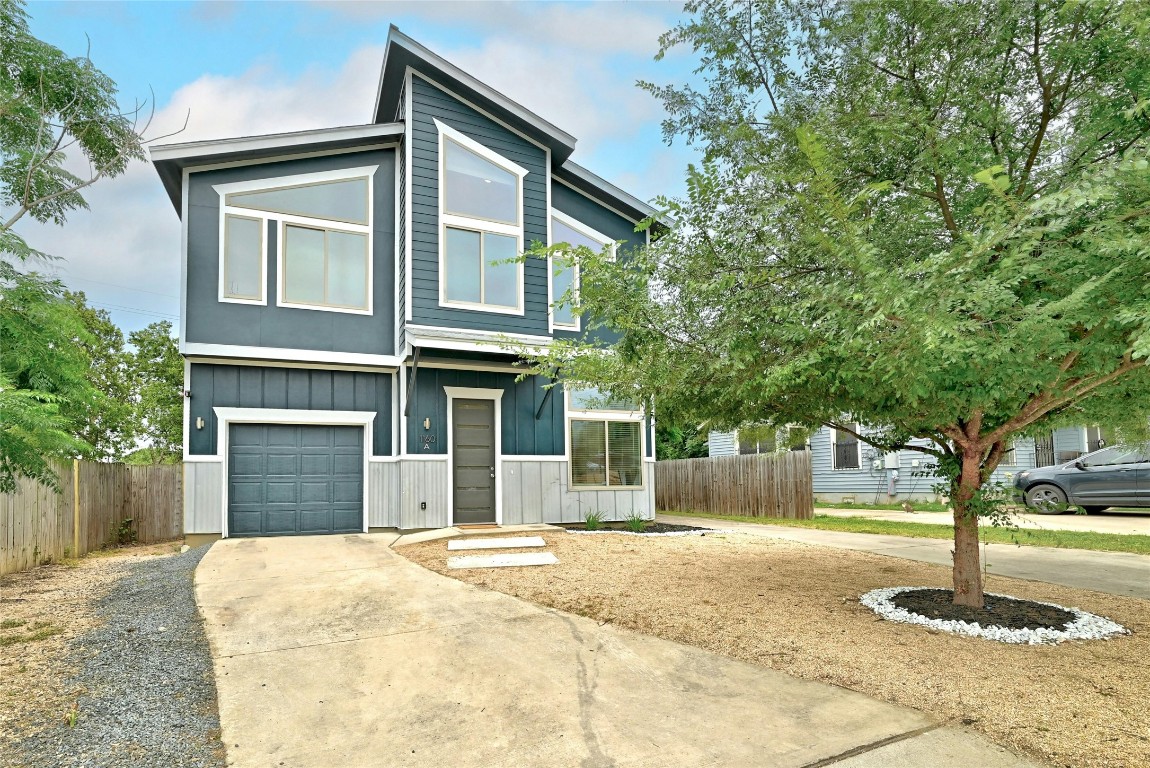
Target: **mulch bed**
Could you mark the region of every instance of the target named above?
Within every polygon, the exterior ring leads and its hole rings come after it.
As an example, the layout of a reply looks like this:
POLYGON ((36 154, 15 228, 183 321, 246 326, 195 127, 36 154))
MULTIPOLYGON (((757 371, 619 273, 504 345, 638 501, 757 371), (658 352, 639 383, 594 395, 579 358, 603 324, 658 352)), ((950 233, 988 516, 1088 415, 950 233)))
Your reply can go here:
MULTIPOLYGON (((708 532, 713 529, 696 526, 661 523, 648 523, 641 533, 664 533, 698 531, 708 532)), ((630 531, 625 524, 609 523, 601 526, 596 530, 630 531)), ((576 530, 581 531, 588 530, 585 524, 571 524, 562 526, 568 530, 576 530)))
POLYGON ((1042 628, 1062 630, 1077 618, 1074 614, 1055 606, 1024 600, 987 595, 982 609, 953 604, 953 591, 944 589, 921 589, 904 591, 892 597, 891 601, 898 607, 926 618, 979 624, 984 627, 995 626, 1013 629, 1037 629, 1042 628))

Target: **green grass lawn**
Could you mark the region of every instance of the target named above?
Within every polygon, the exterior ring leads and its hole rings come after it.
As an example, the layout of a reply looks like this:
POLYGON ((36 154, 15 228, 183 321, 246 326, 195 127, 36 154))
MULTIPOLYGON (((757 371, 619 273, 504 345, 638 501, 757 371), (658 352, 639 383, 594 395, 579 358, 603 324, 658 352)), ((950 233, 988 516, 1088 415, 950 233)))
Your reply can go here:
MULTIPOLYGON (((983 542, 992 543, 1134 553, 1139 554, 1150 554, 1150 535, 1100 533, 1076 531, 998 528, 987 526, 981 528, 980 535, 983 542)), ((953 539, 953 528, 948 525, 916 523, 858 518, 844 518, 818 514, 812 520, 804 520, 746 517, 729 517, 698 513, 675 512, 670 514, 736 522, 775 525, 857 533, 880 534, 922 538, 953 539)))
MULTIPOLYGON (((815 508, 850 509, 894 511, 904 511, 903 503, 870 504, 857 502, 848 503, 815 501, 815 508)), ((945 504, 937 502, 915 500, 911 502, 915 512, 950 512, 949 507, 945 504)))

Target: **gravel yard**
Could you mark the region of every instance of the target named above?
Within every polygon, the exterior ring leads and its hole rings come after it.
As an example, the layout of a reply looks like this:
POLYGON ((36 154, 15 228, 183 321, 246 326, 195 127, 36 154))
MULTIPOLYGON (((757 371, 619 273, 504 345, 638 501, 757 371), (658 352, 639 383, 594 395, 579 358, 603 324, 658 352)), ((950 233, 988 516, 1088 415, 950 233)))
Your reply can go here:
POLYGON ((987 578, 987 591, 1075 607, 1114 619, 1134 632, 1113 640, 1031 646, 1008 645, 884 621, 858 602, 859 596, 874 588, 904 585, 950 587, 950 572, 947 568, 866 553, 824 548, 739 534, 678 537, 592 536, 557 533, 544 536, 561 563, 545 567, 446 571, 446 543, 438 541, 400 547, 398 553, 445 575, 546 605, 695 646, 806 678, 824 681, 928 712, 945 721, 976 727, 998 743, 1058 766, 1150 766, 1150 602, 995 576, 987 578))
POLYGON ((0 643, 0 766, 35 768, 51 766, 223 766, 212 663, 192 589, 192 572, 207 548, 174 555, 175 544, 117 550, 106 556, 89 557, 72 566, 52 565, 5 577, 0 582, 0 643))

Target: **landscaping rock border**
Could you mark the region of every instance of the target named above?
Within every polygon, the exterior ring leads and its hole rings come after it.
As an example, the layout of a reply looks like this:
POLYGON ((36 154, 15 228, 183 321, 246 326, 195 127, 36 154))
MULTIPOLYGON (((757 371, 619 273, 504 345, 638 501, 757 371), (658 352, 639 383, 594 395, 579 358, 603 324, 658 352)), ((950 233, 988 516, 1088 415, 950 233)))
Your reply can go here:
MULTIPOLYGON (((988 626, 956 620, 931 619, 896 606, 891 598, 906 591, 938 589, 924 586, 908 587, 876 588, 861 596, 860 603, 887 620, 902 623, 914 624, 954 634, 981 638, 1010 644, 1055 644, 1068 640, 1100 640, 1130 634, 1130 630, 1106 618, 1072 607, 1038 601, 1033 602, 1058 608, 1073 614, 1076 618, 1062 630, 1047 628, 1027 629, 1013 629, 997 626, 988 626)), ((986 594, 991 597, 1007 598, 1010 596, 986 594)))

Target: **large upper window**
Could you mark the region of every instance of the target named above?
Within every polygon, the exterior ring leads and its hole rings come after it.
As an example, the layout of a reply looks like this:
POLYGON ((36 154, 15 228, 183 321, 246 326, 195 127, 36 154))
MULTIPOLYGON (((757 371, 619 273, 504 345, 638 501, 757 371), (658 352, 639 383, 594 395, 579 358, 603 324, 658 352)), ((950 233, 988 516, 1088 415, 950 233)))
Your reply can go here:
MULTIPOLYGON (((550 280, 551 325, 553 329, 580 330, 580 318, 574 309, 578 299, 579 273, 577 264, 572 263, 562 264, 552 261, 549 266, 550 280)), ((597 252, 612 243, 610 239, 572 218, 557 211, 551 211, 551 244, 565 243, 576 247, 585 247, 597 252)))
POLYGON ((441 235, 440 292, 442 305, 495 312, 523 314, 523 266, 516 260, 522 249, 522 180, 528 171, 437 120, 440 137, 440 229, 441 235))
POLYGON ((376 167, 369 167, 216 186, 222 197, 220 301, 265 304, 266 267, 269 229, 274 233, 278 260, 278 304, 291 307, 362 313, 371 312, 371 179, 376 167))
POLYGON ((622 400, 608 398, 593 390, 572 389, 568 392, 569 446, 572 488, 595 488, 599 487, 642 486, 643 422, 637 406, 622 400))

